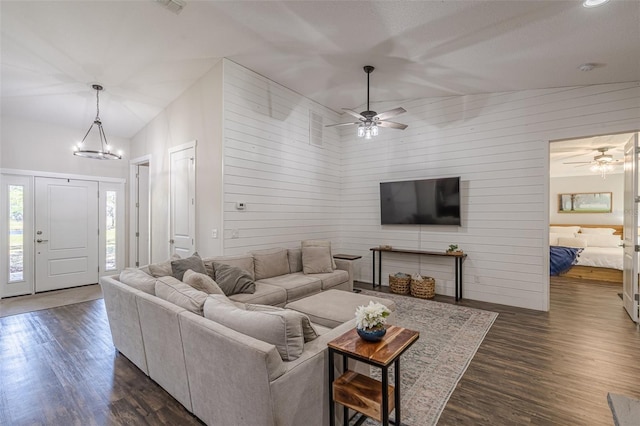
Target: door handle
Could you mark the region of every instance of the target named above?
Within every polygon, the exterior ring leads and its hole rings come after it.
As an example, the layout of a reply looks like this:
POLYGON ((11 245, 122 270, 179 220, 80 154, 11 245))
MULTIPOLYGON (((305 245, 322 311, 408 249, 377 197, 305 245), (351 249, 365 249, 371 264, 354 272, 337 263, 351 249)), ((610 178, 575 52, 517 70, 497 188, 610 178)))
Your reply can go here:
POLYGON ((170 244, 174 244, 175 243, 174 239, 171 239, 169 240, 170 244))
POLYGON ((37 239, 36 242, 39 243, 48 242, 48 240, 37 239))

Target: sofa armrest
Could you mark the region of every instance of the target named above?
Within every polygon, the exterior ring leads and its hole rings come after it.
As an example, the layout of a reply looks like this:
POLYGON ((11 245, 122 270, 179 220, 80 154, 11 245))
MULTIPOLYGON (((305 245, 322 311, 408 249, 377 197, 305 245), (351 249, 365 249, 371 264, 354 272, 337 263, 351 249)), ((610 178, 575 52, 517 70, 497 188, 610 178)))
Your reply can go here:
POLYGON ((353 282, 354 278, 353 265, 353 261, 351 260, 333 258, 336 264, 336 269, 347 271, 349 276, 348 283, 348 290, 351 291, 353 290, 353 282))

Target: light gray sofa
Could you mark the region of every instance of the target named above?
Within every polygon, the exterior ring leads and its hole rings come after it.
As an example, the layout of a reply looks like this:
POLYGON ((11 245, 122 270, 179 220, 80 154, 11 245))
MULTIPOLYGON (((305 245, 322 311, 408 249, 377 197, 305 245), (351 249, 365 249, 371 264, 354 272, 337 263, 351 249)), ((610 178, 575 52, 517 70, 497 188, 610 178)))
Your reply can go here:
MULTIPOLYGON (((100 279, 114 344, 119 351, 181 403, 184 407, 209 425, 241 425, 264 426, 329 425, 327 343, 355 326, 355 320, 351 319, 331 329, 314 323, 320 337, 304 344, 302 355, 292 361, 283 361, 275 346, 229 328, 153 295, 120 282, 118 275, 100 279)), ((265 304, 279 306, 317 294, 326 289, 352 289, 353 282, 350 261, 337 261, 334 273, 321 274, 317 277, 306 276, 292 267, 294 271, 282 276, 257 279, 255 295, 243 294, 231 296, 236 302, 265 304)), ((203 259, 206 263, 213 260, 235 265, 242 264, 248 268, 250 263, 248 256, 228 256, 203 259)), ((289 258, 296 262, 295 254, 289 258)))

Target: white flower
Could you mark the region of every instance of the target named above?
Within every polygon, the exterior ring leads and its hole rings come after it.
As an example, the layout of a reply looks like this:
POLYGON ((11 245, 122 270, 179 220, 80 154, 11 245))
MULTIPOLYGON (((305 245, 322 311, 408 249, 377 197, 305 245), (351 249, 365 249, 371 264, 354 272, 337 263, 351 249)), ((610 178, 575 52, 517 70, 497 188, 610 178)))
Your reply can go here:
POLYGON ((370 301, 368 306, 358 306, 355 313, 356 319, 356 327, 360 329, 376 328, 376 327, 384 325, 386 323, 386 319, 391 313, 387 307, 381 303, 370 301))

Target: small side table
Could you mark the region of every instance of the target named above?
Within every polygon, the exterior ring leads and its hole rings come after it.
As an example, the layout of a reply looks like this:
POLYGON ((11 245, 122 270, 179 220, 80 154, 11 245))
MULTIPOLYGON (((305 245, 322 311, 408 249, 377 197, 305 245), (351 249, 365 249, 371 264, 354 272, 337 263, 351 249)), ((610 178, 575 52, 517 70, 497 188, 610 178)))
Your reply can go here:
POLYGON ((395 425, 401 425, 400 361, 400 356, 419 339, 419 332, 391 325, 387 328, 387 332, 381 341, 373 343, 367 342, 360 338, 354 328, 328 343, 329 367, 329 391, 330 425, 335 426, 335 403, 343 404, 343 420, 344 426, 349 425, 348 411, 349 407, 365 416, 381 422, 383 426, 389 426, 389 413, 395 409, 395 425), (381 368, 382 376, 381 382, 367 376, 348 370, 348 357, 381 368), (334 354, 342 355, 343 373, 339 378, 334 380, 334 354), (395 386, 388 385, 388 369, 393 363, 395 370, 395 386))
POLYGON ((352 260, 357 260, 363 257, 359 255, 341 254, 335 254, 334 256, 333 254, 333 258, 338 259, 349 260, 354 261, 352 260))

